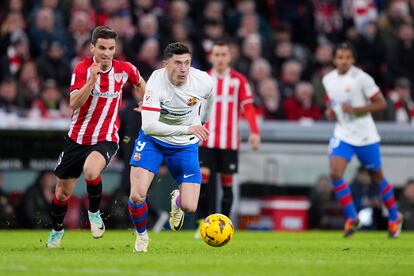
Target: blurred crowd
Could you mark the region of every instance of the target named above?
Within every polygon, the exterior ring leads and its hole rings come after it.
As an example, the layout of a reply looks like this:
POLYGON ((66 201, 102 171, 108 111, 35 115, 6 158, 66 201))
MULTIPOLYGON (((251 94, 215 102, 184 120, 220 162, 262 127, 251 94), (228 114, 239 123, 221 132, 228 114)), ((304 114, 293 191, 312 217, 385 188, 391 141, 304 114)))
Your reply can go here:
MULTIPOLYGON (((333 69, 332 62, 333 47, 336 43, 346 40, 352 43, 356 50, 357 65, 372 75, 380 86, 388 102, 388 110, 376 115, 377 119, 402 123, 411 123, 414 113, 412 85, 414 81, 414 72, 411 68, 414 60, 413 0, 267 0, 211 0, 207 1, 183 0, 6 0, 0 2, 0 117, 65 118, 72 116, 68 103, 68 88, 72 69, 80 60, 89 55, 89 42, 91 31, 96 25, 110 25, 119 35, 116 58, 129 61, 138 67, 143 77, 147 80, 153 70, 161 67, 161 51, 169 42, 178 41, 187 43, 193 51, 193 66, 204 70, 209 69, 208 57, 213 41, 224 39, 230 42, 234 68, 247 75, 253 89, 257 111, 266 120, 316 121, 323 119, 325 96, 321 82, 322 75, 333 69)), ((125 97, 132 97, 127 90, 125 97)))

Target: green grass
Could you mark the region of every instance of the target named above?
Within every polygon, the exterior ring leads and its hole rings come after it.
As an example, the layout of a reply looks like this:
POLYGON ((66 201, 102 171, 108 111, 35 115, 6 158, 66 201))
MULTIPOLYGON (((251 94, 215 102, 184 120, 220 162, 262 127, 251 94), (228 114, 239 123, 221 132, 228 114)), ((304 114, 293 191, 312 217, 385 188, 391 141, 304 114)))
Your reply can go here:
POLYGON ((164 232, 157 234, 150 233, 151 242, 148 253, 134 254, 132 250, 134 236, 132 231, 106 231, 104 239, 94 240, 88 231, 66 231, 63 243, 63 248, 51 250, 44 247, 47 236, 47 231, 0 231, 0 275, 151 275, 335 275, 414 275, 414 233, 406 232, 397 240, 388 239, 385 232, 362 232, 350 239, 343 239, 340 232, 314 232, 292 233, 262 232, 236 232, 233 240, 223 248, 213 248, 193 238, 194 232, 164 232))

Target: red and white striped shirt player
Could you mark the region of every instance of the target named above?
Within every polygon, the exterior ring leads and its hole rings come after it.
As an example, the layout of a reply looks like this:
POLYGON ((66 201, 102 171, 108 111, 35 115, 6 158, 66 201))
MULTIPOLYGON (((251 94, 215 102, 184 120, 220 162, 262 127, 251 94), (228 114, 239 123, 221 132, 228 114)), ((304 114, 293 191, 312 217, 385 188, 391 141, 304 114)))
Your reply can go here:
MULTIPOLYGON (((119 142, 118 132, 120 125, 118 114, 122 99, 122 88, 128 82, 133 85, 140 82, 140 75, 136 67, 130 63, 117 60, 114 59, 110 68, 104 72, 100 72, 94 87, 89 97, 85 103, 73 111, 72 121, 68 135, 73 140, 79 144, 86 145, 92 145, 98 142, 106 141, 119 142)), ((93 63, 93 57, 88 57, 81 61, 75 68, 72 75, 70 89, 71 93, 75 92, 85 85, 90 76, 90 68, 93 63)))
POLYGON ((256 121, 252 93, 246 78, 240 73, 233 69, 229 68, 222 76, 212 69, 208 72, 213 78, 214 83, 213 98, 214 100, 208 121, 205 126, 209 131, 209 137, 207 141, 203 141, 201 146, 210 148, 223 149, 238 150, 240 145, 239 122, 242 111, 249 124, 252 133, 259 134, 259 130, 256 121))

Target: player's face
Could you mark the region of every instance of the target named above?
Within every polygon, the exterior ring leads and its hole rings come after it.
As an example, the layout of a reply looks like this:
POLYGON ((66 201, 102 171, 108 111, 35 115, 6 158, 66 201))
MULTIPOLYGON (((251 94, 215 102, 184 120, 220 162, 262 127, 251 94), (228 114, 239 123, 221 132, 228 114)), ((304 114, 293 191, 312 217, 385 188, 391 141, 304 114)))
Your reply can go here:
POLYGON ((169 79, 171 83, 177 86, 180 86, 184 84, 187 80, 188 75, 191 64, 191 55, 187 53, 187 54, 176 55, 176 54, 164 61, 164 63, 167 73, 169 79))
POLYGON ((213 69, 221 73, 225 71, 229 66, 231 59, 230 50, 228 46, 226 45, 215 45, 212 49, 210 56, 210 62, 212 63, 213 69))
POLYGON ((354 57, 352 51, 348 49, 338 49, 336 52, 333 62, 337 69, 340 74, 343 74, 347 72, 354 63, 354 57))
POLYGON ((112 63, 112 60, 115 53, 115 49, 116 43, 115 39, 108 39, 98 38, 96 43, 95 45, 91 44, 91 52, 93 53, 95 60, 97 63, 101 63, 101 68, 104 70, 110 67, 112 63))

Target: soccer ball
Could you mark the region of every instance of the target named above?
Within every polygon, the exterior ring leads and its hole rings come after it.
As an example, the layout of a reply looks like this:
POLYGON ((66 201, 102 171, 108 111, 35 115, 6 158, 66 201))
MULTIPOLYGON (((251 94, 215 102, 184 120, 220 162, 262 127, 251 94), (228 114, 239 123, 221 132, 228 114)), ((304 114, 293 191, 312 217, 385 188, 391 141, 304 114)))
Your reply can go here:
POLYGON ((234 234, 234 229, 233 225, 231 221, 227 216, 220 214, 212 214, 205 218, 201 223, 199 227, 200 234, 203 240, 209 245, 215 247, 220 247, 226 245, 232 238, 234 234))

